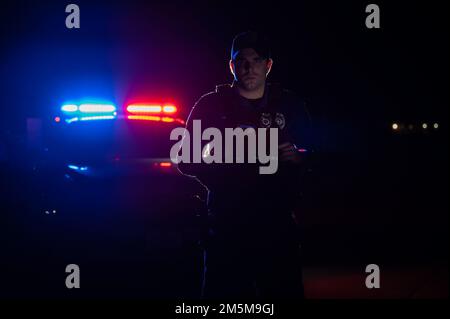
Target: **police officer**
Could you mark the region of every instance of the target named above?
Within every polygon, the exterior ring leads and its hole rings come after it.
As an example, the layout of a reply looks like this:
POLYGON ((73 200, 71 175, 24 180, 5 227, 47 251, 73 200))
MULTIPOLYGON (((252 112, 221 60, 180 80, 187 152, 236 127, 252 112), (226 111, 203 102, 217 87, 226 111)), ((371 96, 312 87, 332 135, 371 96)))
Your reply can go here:
POLYGON ((298 200, 303 173, 306 167, 306 155, 310 145, 310 120, 303 101, 293 94, 277 85, 268 83, 267 79, 273 64, 267 38, 255 32, 249 31, 237 35, 233 40, 229 65, 234 80, 232 84, 216 86, 216 90, 202 96, 193 107, 187 121, 186 129, 192 133, 193 120, 201 120, 202 127, 214 127, 223 130, 228 127, 278 128, 278 171, 271 175, 260 175, 253 164, 195 164, 179 163, 181 173, 194 177, 208 189, 208 230, 205 242, 202 294, 203 298, 303 298, 302 274, 298 236, 292 213, 298 200))

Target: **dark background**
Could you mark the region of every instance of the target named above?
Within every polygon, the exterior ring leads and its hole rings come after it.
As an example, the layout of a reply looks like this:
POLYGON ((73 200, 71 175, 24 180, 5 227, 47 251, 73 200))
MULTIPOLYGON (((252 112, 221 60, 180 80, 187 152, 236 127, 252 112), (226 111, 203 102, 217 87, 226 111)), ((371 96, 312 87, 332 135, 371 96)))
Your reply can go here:
MULTIPOLYGON (((448 93, 449 81, 448 12, 443 2, 377 1, 381 11, 381 29, 366 29, 365 24, 367 1, 328 1, 224 2, 76 1, 81 11, 81 29, 65 29, 65 1, 2 1, 0 15, 0 89, 0 133, 6 149, 14 149, 26 142, 26 118, 50 119, 66 99, 93 95, 113 100, 120 106, 139 98, 166 98, 175 101, 185 116, 199 96, 232 79, 227 65, 232 38, 236 33, 251 29, 264 31, 272 39, 274 64, 270 78, 307 99, 314 126, 315 160, 312 183, 306 193, 302 217, 305 263, 313 266, 320 265, 352 264, 359 269, 370 263, 408 266, 448 264, 448 93), (394 122, 407 126, 398 131, 391 130, 394 122), (439 130, 431 129, 432 123, 439 123, 439 130), (428 130, 421 129, 422 123, 428 123, 428 130)), ((4 238, 3 242, 14 252, 14 238, 4 238)), ((20 220, 20 213, 9 211, 8 220, 20 220)))

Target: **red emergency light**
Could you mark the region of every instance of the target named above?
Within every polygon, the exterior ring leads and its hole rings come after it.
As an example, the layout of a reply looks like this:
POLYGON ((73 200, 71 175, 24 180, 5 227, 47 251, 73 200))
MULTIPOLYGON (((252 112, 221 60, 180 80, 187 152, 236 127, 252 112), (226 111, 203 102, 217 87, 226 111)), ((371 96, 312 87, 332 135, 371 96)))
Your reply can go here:
POLYGON ((140 104, 129 104, 126 109, 128 113, 133 114, 139 115, 154 114, 158 114, 162 115, 167 114, 173 114, 177 112, 177 108, 173 105, 164 105, 140 104))

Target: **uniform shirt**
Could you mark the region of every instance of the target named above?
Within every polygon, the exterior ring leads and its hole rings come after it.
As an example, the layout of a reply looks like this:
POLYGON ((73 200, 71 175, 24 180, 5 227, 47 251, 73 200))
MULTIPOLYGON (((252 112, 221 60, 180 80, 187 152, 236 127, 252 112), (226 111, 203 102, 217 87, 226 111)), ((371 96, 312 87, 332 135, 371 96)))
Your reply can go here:
MULTIPOLYGON (((298 195, 301 178, 301 172, 305 169, 305 165, 296 165, 279 162, 277 173, 270 175, 259 175, 259 166, 264 165, 258 162, 254 164, 205 164, 194 164, 180 163, 179 168, 182 173, 196 177, 209 188, 208 206, 217 227, 227 225, 229 231, 235 232, 246 227, 250 224, 264 225, 272 228, 291 219, 290 212, 298 195)), ((236 88, 228 85, 218 86, 216 90, 202 96, 194 106, 188 118, 186 127, 192 136, 192 126, 193 120, 201 120, 202 130, 211 127, 219 128, 222 132, 223 140, 222 145, 224 149, 224 128, 249 127, 279 127, 279 144, 288 141, 303 149, 310 150, 310 120, 303 101, 291 92, 282 89, 276 84, 267 84, 263 98, 250 100, 239 95, 236 88)), ((206 140, 201 146, 206 145, 206 140)))

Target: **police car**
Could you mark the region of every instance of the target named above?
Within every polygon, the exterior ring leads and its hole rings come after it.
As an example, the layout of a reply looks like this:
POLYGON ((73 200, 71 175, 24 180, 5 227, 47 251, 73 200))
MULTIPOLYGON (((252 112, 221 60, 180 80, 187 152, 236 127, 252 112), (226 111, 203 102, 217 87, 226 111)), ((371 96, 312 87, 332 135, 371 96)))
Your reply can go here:
MULTIPOLYGON (((120 283, 138 293, 146 290, 142 276, 146 273, 156 287, 167 287, 166 279, 156 269, 164 268, 174 260, 196 250, 198 228, 196 195, 204 196, 205 192, 197 182, 179 173, 175 164, 169 158, 173 143, 170 139, 170 132, 177 127, 184 127, 184 120, 175 104, 163 103, 137 103, 119 107, 112 103, 83 101, 63 104, 60 109, 43 128, 42 155, 33 160, 33 179, 28 185, 27 194, 29 219, 27 232, 42 243, 36 250, 55 257, 49 259, 56 271, 64 271, 56 267, 61 263, 89 264, 89 271, 99 276, 90 280, 91 290, 84 290, 89 293, 96 289, 102 296, 109 291, 116 291, 121 297, 126 290, 121 289, 120 283), (118 278, 114 283, 107 280, 111 276, 118 278)), ((160 290, 152 289, 155 294, 165 294, 160 290)), ((177 273, 164 272, 173 278, 177 273)), ((48 268, 42 273, 51 274, 48 268)), ((185 261, 195 267, 193 262, 185 261)))

